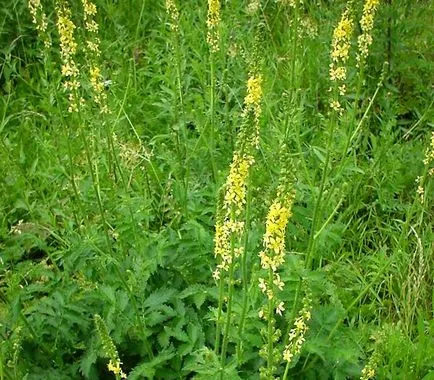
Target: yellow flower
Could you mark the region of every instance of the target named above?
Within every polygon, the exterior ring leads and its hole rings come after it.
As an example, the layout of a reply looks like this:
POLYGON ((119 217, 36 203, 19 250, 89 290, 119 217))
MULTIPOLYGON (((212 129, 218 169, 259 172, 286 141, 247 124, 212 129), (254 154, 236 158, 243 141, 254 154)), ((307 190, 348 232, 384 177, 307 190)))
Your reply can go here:
POLYGON ((374 378, 375 376, 375 371, 373 368, 365 367, 362 371, 362 375, 360 378, 360 380, 369 380, 374 378))
POLYGON ((84 19, 86 20, 91 17, 95 16, 97 14, 97 10, 96 5, 89 0, 82 0, 82 2, 84 10, 84 19))
POLYGON ((283 301, 282 303, 281 301, 276 308, 275 313, 281 316, 282 316, 283 311, 285 310, 284 305, 283 301))
POLYGON ((118 361, 114 363, 110 360, 107 366, 109 371, 113 372, 116 375, 120 375, 121 379, 127 379, 127 377, 125 373, 124 374, 120 366, 121 362, 119 361, 118 361))

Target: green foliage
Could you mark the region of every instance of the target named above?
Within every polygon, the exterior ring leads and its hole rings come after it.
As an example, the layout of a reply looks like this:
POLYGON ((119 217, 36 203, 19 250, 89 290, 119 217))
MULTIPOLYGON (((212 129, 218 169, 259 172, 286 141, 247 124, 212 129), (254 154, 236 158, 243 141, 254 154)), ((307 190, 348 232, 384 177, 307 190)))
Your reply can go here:
MULTIPOLYGON (((286 260, 280 272, 285 285, 281 294, 286 310, 275 326, 283 333, 275 348, 282 353, 301 305, 304 282, 312 293, 312 317, 301 351, 288 368, 288 378, 313 379, 357 379, 373 354, 377 359, 377 379, 432 379, 434 371, 433 272, 433 185, 423 161, 434 123, 433 88, 429 85, 434 68, 431 1, 381 2, 375 20, 372 49, 361 78, 355 64, 357 24, 350 53, 347 92, 343 98, 344 115, 334 118, 329 111, 330 40, 346 1, 304 1, 296 12, 283 1, 261 1, 259 14, 253 15, 244 1, 221 1, 221 50, 211 59, 206 40, 206 1, 177 1, 180 15, 178 32, 171 31, 164 1, 95 0, 101 45, 100 67, 111 114, 101 115, 92 100, 89 64, 82 49, 77 55, 85 105, 78 115, 67 114, 68 101, 63 88, 54 3, 42 0, 53 45, 45 55, 26 3, 15 0, 0 8, 0 255, 0 379, 114 379, 101 340, 110 339, 129 379, 260 379, 263 322, 257 315, 265 300, 258 286, 265 218, 279 180, 280 165, 290 172, 296 196, 286 234, 286 260), (226 177, 239 128, 249 69, 260 62, 263 86, 260 148, 249 181, 249 217, 246 226, 246 288, 242 263, 235 264, 231 315, 225 360, 215 350, 219 291, 212 276, 216 263, 213 250, 218 193, 226 177), (424 203, 418 197, 416 178, 426 176, 424 203), (93 319, 98 314, 104 323, 104 333, 99 335, 93 319), (214 107, 210 106, 210 79, 215 72, 214 107), (289 162, 280 158, 282 143, 288 148, 289 162)), ((71 2, 79 48, 86 44, 81 2, 71 2)), ((354 13, 359 21, 363 2, 355 1, 354 13)), ((275 371, 284 377, 285 361, 275 371)), ((229 316, 225 306, 220 318, 229 316)))

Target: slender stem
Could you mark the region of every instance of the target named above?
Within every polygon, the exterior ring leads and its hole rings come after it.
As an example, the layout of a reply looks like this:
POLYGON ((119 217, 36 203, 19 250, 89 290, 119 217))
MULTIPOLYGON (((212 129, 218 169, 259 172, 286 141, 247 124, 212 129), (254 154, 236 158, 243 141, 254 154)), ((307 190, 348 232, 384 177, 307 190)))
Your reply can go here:
MULTIPOLYGON (((273 317, 274 305, 274 295, 273 293, 273 297, 269 297, 268 302, 268 311, 267 316, 268 320, 267 343, 267 352, 268 350, 267 359, 267 363, 268 375, 271 376, 274 362, 273 347, 274 340, 273 339, 273 325, 274 321, 273 317)), ((268 285, 274 293, 273 285, 273 271, 271 267, 269 269, 269 274, 268 285)))
MULTIPOLYGON (((71 143, 70 141, 71 139, 66 136, 68 149, 68 158, 70 169, 70 176, 68 176, 69 179, 72 187, 76 202, 78 206, 81 216, 84 216, 79 194, 76 184, 74 170, 74 166, 72 156, 73 156, 72 151, 71 143)), ((74 206, 73 209, 73 213, 75 222, 77 227, 80 225, 79 220, 74 206)), ((72 203, 75 205, 75 202, 72 203)))
POLYGON ((310 268, 313 260, 312 256, 315 245, 316 228, 318 223, 319 213, 321 207, 322 201, 322 197, 324 192, 325 186, 331 154, 331 145, 333 138, 333 132, 335 127, 336 121, 336 117, 337 116, 333 115, 329 125, 329 133, 327 145, 327 152, 323 170, 320 184, 319 193, 316 200, 309 239, 308 244, 307 252, 305 260, 305 267, 310 268))
MULTIPOLYGON (((242 346, 243 338, 242 340, 245 325, 245 321, 247 312, 248 298, 248 273, 247 262, 248 240, 249 235, 247 231, 244 236, 244 247, 243 254, 241 260, 242 281, 243 285, 243 293, 242 310, 239 324, 237 348, 236 347, 237 357, 238 362, 240 365, 242 358, 242 346)), ((251 206, 251 191, 249 191, 250 187, 251 186, 247 185, 246 209, 245 222, 245 226, 249 226, 251 206)))
POLYGON ((290 364, 290 362, 287 362, 285 368, 284 373, 282 379, 282 380, 286 380, 288 375, 290 364))
POLYGON ((296 77, 295 73, 296 71, 296 67, 298 40, 298 2, 297 0, 295 1, 294 16, 293 25, 294 27, 292 28, 293 32, 293 37, 292 52, 293 58, 291 64, 291 86, 292 92, 294 95, 296 88, 296 77))
MULTIPOLYGON (((226 321, 224 330, 223 335, 223 339, 221 353, 221 365, 222 369, 225 367, 226 355, 227 348, 229 337, 229 331, 231 323, 232 317, 232 304, 233 298, 234 276, 235 259, 234 256, 235 238, 232 233, 231 240, 231 257, 233 258, 229 268, 228 285, 228 296, 226 314, 226 321)), ((221 375, 221 380, 225 380, 223 378, 224 371, 222 370, 221 375)))
POLYGON ((217 315, 216 328, 215 349, 215 353, 218 354, 220 349, 221 333, 221 320, 223 304, 224 294, 224 282, 223 277, 224 273, 223 272, 220 274, 219 285, 219 293, 218 308, 217 315))
POLYGON ((215 138, 215 89, 216 85, 215 72, 215 55, 212 51, 210 54, 210 116, 209 135, 209 139, 208 146, 211 162, 213 173, 214 180, 217 181, 217 170, 214 158, 215 138))

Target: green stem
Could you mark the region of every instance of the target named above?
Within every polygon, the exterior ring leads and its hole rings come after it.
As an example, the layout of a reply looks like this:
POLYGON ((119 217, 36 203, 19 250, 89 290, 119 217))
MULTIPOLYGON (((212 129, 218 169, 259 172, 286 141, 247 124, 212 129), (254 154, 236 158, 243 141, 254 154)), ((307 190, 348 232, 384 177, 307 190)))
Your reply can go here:
POLYGON ((329 133, 327 145, 327 152, 321 179, 319 191, 315 204, 314 211, 309 239, 308 244, 307 252, 305 260, 305 267, 309 269, 312 266, 313 258, 312 256, 315 245, 316 228, 317 226, 319 216, 319 212, 321 208, 323 194, 324 192, 326 180, 328 172, 328 167, 330 162, 331 152, 331 145, 333 138, 333 131, 334 131, 336 122, 335 115, 333 115, 329 125, 329 133))
MULTIPOLYGON (((273 339, 273 326, 274 320, 273 316, 274 306, 274 294, 272 298, 268 297, 268 312, 267 316, 268 320, 267 343, 267 352, 268 350, 267 359, 267 370, 268 376, 272 376, 272 370, 274 362, 273 347, 274 340, 273 339)), ((269 285, 274 293, 273 281, 273 271, 270 266, 269 271, 268 287, 269 285)))
POLYGON ((219 294, 218 307, 216 325, 215 349, 215 353, 218 354, 220 349, 221 333, 221 320, 223 304, 224 294, 223 296, 224 290, 224 282, 223 278, 224 272, 220 273, 219 286, 219 291, 218 289, 219 294))
POLYGON ((235 261, 234 254, 235 238, 232 234, 231 239, 231 253, 232 261, 229 268, 228 285, 228 296, 226 314, 226 321, 224 330, 223 334, 223 338, 221 354, 221 365, 222 369, 221 376, 221 380, 225 380, 223 377, 226 359, 226 354, 229 337, 229 331, 231 323, 232 317, 232 305, 233 297, 234 277, 234 273, 235 261))
POLYGON ((297 50, 298 44, 297 45, 298 39, 298 1, 296 0, 295 3, 294 13, 293 30, 293 39, 292 50, 293 58, 291 64, 291 86, 292 92, 294 95, 296 88, 296 78, 295 74, 296 70, 297 50))
POLYGON ((290 366, 290 362, 287 362, 285 368, 284 373, 282 379, 282 380, 286 380, 287 378, 290 366))
MULTIPOLYGON (((245 325, 245 321, 247 312, 248 298, 248 273, 247 262, 248 240, 248 232, 246 232, 244 236, 244 246, 243 255, 241 259, 242 280, 243 284, 243 294, 242 309, 239 326, 238 333, 238 339, 237 346, 236 350, 238 363, 240 364, 242 360, 242 352, 243 334, 245 325)), ((251 193, 249 190, 251 186, 247 185, 246 215, 245 216, 245 226, 249 226, 251 206, 251 193)))
POLYGON ((211 162, 213 173, 214 181, 217 181, 217 170, 214 157, 215 139, 215 89, 216 85, 215 72, 215 56, 212 51, 210 54, 210 116, 209 135, 209 139, 208 146, 211 162))

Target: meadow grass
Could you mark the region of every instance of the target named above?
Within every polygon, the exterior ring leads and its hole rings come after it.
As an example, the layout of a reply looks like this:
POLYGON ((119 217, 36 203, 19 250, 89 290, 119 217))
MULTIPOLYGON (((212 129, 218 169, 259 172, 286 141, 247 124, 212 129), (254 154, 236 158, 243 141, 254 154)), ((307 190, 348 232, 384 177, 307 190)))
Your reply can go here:
POLYGON ((434 8, 431 2, 255 0, 246 1, 46 0, 13 1, 1 9, 0 135, 0 380, 19 379, 349 379, 431 379, 434 375, 434 248, 433 229, 434 121, 433 96, 434 50, 430 30, 434 8))

